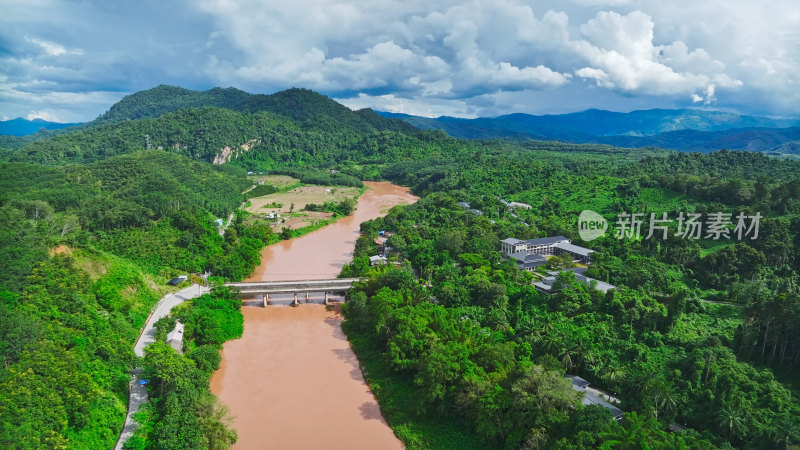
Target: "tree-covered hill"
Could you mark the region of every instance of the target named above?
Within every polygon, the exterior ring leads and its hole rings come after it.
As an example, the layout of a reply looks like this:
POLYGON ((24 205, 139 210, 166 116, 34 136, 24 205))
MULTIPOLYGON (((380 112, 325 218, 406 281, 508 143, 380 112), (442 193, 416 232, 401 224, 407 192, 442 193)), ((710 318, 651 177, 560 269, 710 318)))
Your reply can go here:
POLYGON ((266 111, 285 116, 304 123, 325 122, 351 128, 363 133, 367 133, 379 131, 395 131, 407 133, 415 133, 418 129, 402 121, 384 118, 370 109, 364 109, 357 111, 353 111, 328 97, 307 89, 293 88, 268 95, 252 95, 240 105, 232 109, 248 112, 255 112, 266 111))
POLYGON ((310 90, 294 88, 268 95, 260 94, 250 94, 235 88, 215 88, 205 91, 196 91, 173 86, 162 85, 157 87, 126 96, 88 126, 93 126, 143 118, 154 118, 172 112, 187 108, 217 107, 240 112, 255 113, 264 111, 288 117, 298 122, 317 121, 331 121, 348 126, 361 132, 371 132, 387 130, 414 132, 416 128, 398 120, 387 119, 369 110, 354 111, 325 96, 310 90))
MULTIPOLYGON (((166 291, 165 281, 178 273, 209 271, 231 279, 243 279, 259 261, 261 247, 278 239, 266 225, 246 225, 238 215, 223 237, 217 231, 212 221, 235 210, 245 198, 241 192, 251 184, 231 166, 217 167, 179 155, 156 150, 106 158, 95 163, 53 167, 20 163, 0 163, 0 320, 0 448, 112 448, 125 418, 130 370, 136 362, 132 349, 139 331, 154 304, 166 291)), ((207 392, 207 378, 197 377, 183 401, 187 406, 179 419, 202 425, 192 430, 195 436, 211 435, 227 429, 219 419, 205 414, 216 407, 207 392)), ((198 363, 213 371, 203 355, 188 354, 187 368, 198 363)))
POLYGON ((197 91, 173 86, 162 85, 126 96, 93 121, 56 130, 46 130, 25 136, 0 136, 0 147, 11 149, 21 148, 31 143, 100 126, 148 118, 157 118, 183 109, 213 107, 244 113, 267 112, 290 118, 300 123, 315 126, 326 123, 328 127, 342 127, 362 133, 385 131, 395 131, 405 133, 416 133, 418 129, 403 121, 386 118, 369 109, 354 111, 325 96, 309 90, 293 88, 268 95, 248 93, 231 87, 197 91))
MULTIPOLYGON (((180 154, 197 160, 219 164, 247 156, 247 160, 256 160, 269 167, 289 164, 312 165, 331 165, 346 159, 360 159, 359 143, 369 139, 375 133, 360 131, 367 126, 339 121, 326 116, 302 122, 269 112, 245 113, 214 107, 184 109, 155 118, 148 118, 98 126, 32 143, 23 148, 7 153, 12 161, 54 165, 91 162, 112 156, 149 148, 158 149, 180 154)), ((397 136, 412 146, 421 139, 414 135, 401 134, 397 136)), ((380 133, 398 134, 393 131, 385 131, 380 133)))
POLYGON ((195 108, 207 106, 213 106, 221 108, 234 109, 248 99, 251 95, 235 88, 215 88, 205 91, 196 91, 175 86, 161 85, 156 87, 126 96, 93 121, 91 125, 98 125, 121 122, 129 120, 158 117, 169 112, 173 112, 185 108, 195 108))

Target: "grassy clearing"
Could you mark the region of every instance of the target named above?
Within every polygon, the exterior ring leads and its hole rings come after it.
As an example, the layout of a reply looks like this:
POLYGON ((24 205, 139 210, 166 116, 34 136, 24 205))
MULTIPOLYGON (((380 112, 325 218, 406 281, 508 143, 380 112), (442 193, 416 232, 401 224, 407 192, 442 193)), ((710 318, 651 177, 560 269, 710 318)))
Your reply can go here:
POLYGON ((256 184, 263 180, 264 184, 273 186, 279 190, 288 190, 300 185, 300 181, 296 178, 285 175, 252 175, 247 178, 256 184))
MULTIPOLYGON (((315 226, 322 222, 328 222, 332 217, 332 213, 303 211, 307 204, 323 204, 327 202, 339 202, 348 198, 356 198, 362 193, 362 189, 351 187, 306 185, 295 187, 287 191, 281 191, 271 194, 250 199, 249 205, 245 209, 250 213, 265 219, 267 214, 274 212, 280 215, 286 221, 275 224, 276 229, 288 227, 294 230, 311 226, 315 226)), ((291 177, 279 176, 286 178, 291 177)))

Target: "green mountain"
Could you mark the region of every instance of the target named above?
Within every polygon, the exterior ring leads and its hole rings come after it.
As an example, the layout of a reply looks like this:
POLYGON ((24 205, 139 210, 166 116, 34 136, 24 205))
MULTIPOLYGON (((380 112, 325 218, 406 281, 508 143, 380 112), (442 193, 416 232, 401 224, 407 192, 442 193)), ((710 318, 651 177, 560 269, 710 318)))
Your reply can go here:
POLYGON ((115 104, 106 112, 90 123, 94 125, 100 125, 144 118, 158 117, 166 113, 185 108, 194 108, 206 106, 213 106, 230 109, 234 109, 252 95, 234 88, 215 88, 205 91, 196 91, 174 86, 161 85, 154 88, 128 95, 115 104))
MULTIPOLYGON (((241 280, 259 260, 261 247, 277 237, 264 225, 247 226, 239 221, 230 226, 227 240, 218 233, 212 221, 235 211, 244 199, 241 192, 252 184, 240 174, 167 152, 153 151, 112 157, 90 164, 50 167, 20 163, 0 163, 0 254, 5 262, 0 269, 0 448, 112 448, 123 425, 128 397, 129 371, 138 363, 131 349, 152 307, 167 291, 166 280, 177 274, 209 270, 218 275, 241 280)), ((182 396, 182 420, 194 420, 198 393, 202 393, 203 378, 192 374, 197 384, 182 396)), ((203 364, 201 354, 186 355, 203 364)))
POLYGON ((369 109, 354 111, 325 96, 309 90, 295 88, 268 95, 247 93, 235 88, 214 88, 203 92, 173 86, 161 85, 154 88, 128 95, 112 106, 109 110, 92 121, 58 130, 45 130, 25 136, 0 136, 0 148, 17 149, 35 142, 104 125, 109 125, 142 119, 155 118, 189 108, 214 107, 242 113, 268 112, 290 118, 299 123, 308 123, 310 127, 344 128, 356 133, 365 133, 383 131, 395 131, 405 133, 418 132, 417 128, 402 121, 386 118, 369 109))
POLYGON ((128 95, 114 105, 105 113, 93 121, 91 125, 99 125, 143 118, 155 118, 167 113, 187 108, 216 107, 246 113, 269 112, 287 117, 299 122, 312 121, 335 121, 338 125, 343 123, 363 132, 390 130, 412 132, 414 128, 400 121, 388 120, 368 109, 354 111, 325 96, 306 89, 293 88, 269 95, 257 94, 250 94, 235 88, 215 88, 205 91, 196 91, 173 86, 160 85, 154 88, 128 95))

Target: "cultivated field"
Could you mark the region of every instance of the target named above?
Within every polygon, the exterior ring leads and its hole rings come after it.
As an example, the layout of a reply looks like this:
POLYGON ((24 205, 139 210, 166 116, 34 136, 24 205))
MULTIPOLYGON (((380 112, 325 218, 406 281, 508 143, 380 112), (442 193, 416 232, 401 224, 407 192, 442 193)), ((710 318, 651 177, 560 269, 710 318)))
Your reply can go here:
POLYGON ((290 176, 284 175, 252 175, 247 178, 252 180, 256 183, 263 180, 265 184, 273 186, 279 190, 298 184, 299 184, 299 180, 290 176))
MULTIPOLYGON (((276 229, 287 227, 295 229, 311 225, 316 221, 330 218, 332 213, 320 212, 302 211, 308 203, 321 204, 332 201, 337 202, 358 196, 360 192, 359 188, 335 186, 300 186, 285 192, 280 192, 250 199, 250 206, 245 209, 249 212, 267 218, 270 213, 276 213, 280 215, 280 220, 276 220, 273 226, 276 229)), ((272 180, 264 181, 268 184, 272 184, 272 180)), ((276 176, 269 176, 270 179, 276 176)))

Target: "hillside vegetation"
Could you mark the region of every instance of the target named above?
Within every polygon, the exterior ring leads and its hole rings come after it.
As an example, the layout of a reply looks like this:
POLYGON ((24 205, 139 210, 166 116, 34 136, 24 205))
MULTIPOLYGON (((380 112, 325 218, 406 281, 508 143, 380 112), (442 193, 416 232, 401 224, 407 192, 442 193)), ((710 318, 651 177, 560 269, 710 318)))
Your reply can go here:
MULTIPOLYGON (((416 205, 393 208, 386 217, 365 223, 353 258, 342 274, 369 279, 350 293, 345 328, 389 424, 410 448, 714 448, 788 448, 800 441, 797 368, 800 363, 800 339, 795 326, 800 313, 800 163, 748 152, 678 153, 651 147, 628 149, 596 144, 566 144, 553 141, 461 140, 437 130, 418 131, 365 110, 355 112, 311 91, 296 89, 259 97, 228 88, 201 92, 161 87, 127 97, 96 122, 2 151, 0 182, 0 248, 4 263, 0 271, 0 447, 111 448, 122 425, 135 336, 168 278, 184 272, 209 272, 220 279, 241 280, 259 261, 261 248, 280 239, 267 225, 239 210, 251 185, 246 171, 286 174, 302 181, 361 187, 360 180, 383 179, 410 186, 422 198, 416 205), (619 240, 610 235, 583 244, 597 251, 588 275, 619 287, 606 294, 561 274, 551 296, 537 292, 530 283, 536 277, 501 259, 499 239, 564 235, 578 242, 576 217, 584 209, 593 209, 613 224, 620 213, 762 214, 759 239, 680 239, 674 222, 666 239, 619 240), (627 415, 620 425, 603 408, 582 406, 562 375, 577 374, 618 397, 627 415), (378 230, 389 230, 390 257, 400 265, 369 266, 378 230), (222 236, 212 223, 233 213, 235 218, 222 236), (500 200, 525 202, 531 207, 511 209, 500 200), (464 201, 484 214, 478 216, 457 204, 464 201), (684 432, 668 431, 675 423, 689 426, 684 432)), ((218 288, 157 325, 161 337, 178 319, 187 324, 185 356, 155 344, 141 363, 151 378, 153 403, 142 413, 140 432, 128 443, 131 448, 227 448, 235 439, 224 412, 208 392, 208 376, 217 368, 219 344, 241 334, 240 298, 218 288)))

